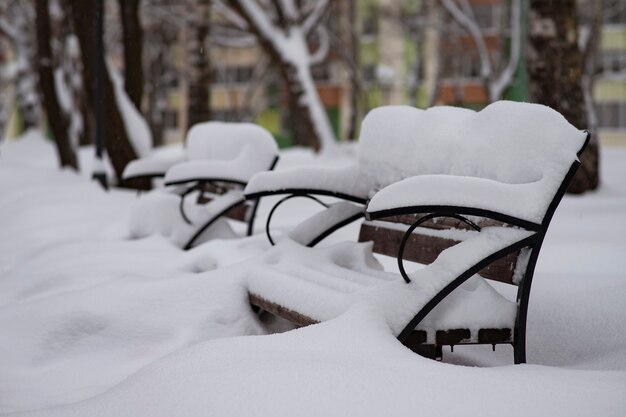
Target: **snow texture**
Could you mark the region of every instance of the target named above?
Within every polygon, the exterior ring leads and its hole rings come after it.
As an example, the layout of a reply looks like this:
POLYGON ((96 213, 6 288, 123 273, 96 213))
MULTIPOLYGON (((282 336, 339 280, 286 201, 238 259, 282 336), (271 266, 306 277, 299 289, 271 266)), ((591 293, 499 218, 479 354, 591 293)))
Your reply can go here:
MULTIPOLYGON (((202 180, 216 180, 245 184, 251 176, 260 171, 269 169, 277 157, 278 149, 272 136, 268 131, 256 125, 247 123, 206 122, 194 125, 188 132, 185 152, 170 150, 166 152, 156 152, 149 157, 137 160, 128 165, 124 173, 125 178, 135 176, 164 174, 165 185, 177 184, 202 180)), ((210 204, 202 205, 195 204, 197 192, 189 195, 185 200, 185 213, 191 218, 192 224, 187 224, 179 213, 180 195, 158 189, 151 193, 141 196, 131 209, 130 228, 131 235, 136 238, 157 234, 167 237, 175 244, 182 247, 204 225, 229 206, 244 199, 241 191, 233 191, 225 195, 216 196, 210 204)), ((196 242, 202 242, 212 238, 231 238, 237 236, 225 221, 218 220, 198 238, 196 242)))
MULTIPOLYGON (((282 241, 264 257, 265 266, 256 268, 248 277, 250 292, 318 321, 324 321, 336 317, 349 309, 375 309, 379 317, 384 317, 393 333, 397 336, 400 332, 428 301, 463 272, 489 255, 531 235, 532 233, 510 228, 485 228, 482 232, 443 252, 433 264, 410 275, 413 282, 407 285, 398 275, 381 273, 381 268, 371 254, 371 244, 342 244, 336 247, 321 249, 306 248, 287 240, 282 241)), ((430 340, 434 341, 434 330, 497 328, 513 328, 516 308, 514 303, 505 299, 481 278, 475 276, 441 304, 419 325, 418 329, 428 330, 430 340)))
POLYGON ((363 120, 360 137, 358 166, 339 170, 328 169, 298 168, 288 171, 259 174, 252 179, 245 190, 246 194, 266 192, 287 192, 295 189, 322 190, 366 198, 381 189, 368 204, 368 211, 372 212, 392 208, 424 204, 444 204, 479 207, 509 214, 529 221, 540 222, 551 199, 584 142, 586 135, 571 125, 557 112, 545 106, 535 104, 499 101, 478 112, 467 109, 443 106, 422 110, 407 106, 387 106, 372 110, 363 120), (402 182, 381 190, 389 185, 403 180, 402 182))
POLYGON ((177 164, 168 170, 165 177, 165 184, 204 180, 221 179, 245 183, 257 172, 269 170, 278 153, 277 145, 269 132, 260 126, 248 123, 207 122, 195 125, 190 129, 188 154, 190 161, 177 164))
POLYGON ((289 238, 305 246, 309 244, 319 237, 321 233, 329 230, 338 224, 351 218, 363 212, 363 206, 354 204, 344 201, 340 201, 329 206, 324 210, 309 218, 299 224, 288 234, 289 238))
POLYGON ((534 104, 499 101, 488 106, 480 112, 444 107, 434 107, 424 111, 406 107, 387 107, 374 110, 364 120, 361 147, 362 166, 376 166, 372 171, 363 171, 377 189, 392 184, 375 195, 368 204, 368 212, 374 212, 391 208, 435 204, 485 208, 534 222, 540 223, 555 193, 584 143, 586 134, 571 125, 557 112, 545 106, 534 104), (382 135, 389 134, 387 126, 391 122, 395 130, 391 136, 399 140, 391 148, 382 135))
MULTIPOLYGON (((95 183, 69 170, 59 171, 52 144, 34 136, 0 146, 0 411, 23 416, 320 416, 404 416, 418 411, 443 416, 474 415, 499 416, 623 416, 626 411, 626 333, 619 331, 626 320, 626 238, 625 149, 602 149, 602 189, 584 196, 566 196, 552 222, 535 272, 528 324, 528 365, 512 366, 512 350, 507 346, 467 346, 444 352, 444 363, 423 359, 400 345, 391 326, 413 313, 420 303, 410 286, 399 280, 392 258, 376 257, 388 273, 373 261, 367 244, 354 244, 356 225, 328 238, 342 244, 331 243, 320 250, 305 249, 286 239, 272 250, 262 235, 243 239, 213 240, 184 253, 161 236, 129 240, 127 223, 134 193, 115 189, 106 194, 95 183), (345 312, 323 323, 280 334, 266 335, 268 329, 247 305, 247 282, 260 282, 255 273, 282 267, 289 276, 308 275, 315 288, 330 289, 344 297, 356 294, 345 312), (394 314, 380 313, 392 303, 400 307, 394 314), (288 260, 292 251, 301 261, 288 260), (341 271, 340 280, 328 279, 341 271)), ((308 200, 290 200, 281 227, 291 229, 301 216, 311 215, 308 200)), ((487 292, 471 279, 460 290, 491 298, 488 291, 496 291, 508 300, 515 300, 515 287, 495 283, 487 292)), ((284 167, 302 164, 328 166, 329 162, 301 151, 284 152, 284 167)), ((429 268, 410 272, 430 292, 429 268)), ((260 205, 260 224, 272 205, 260 205)), ((465 315, 447 306, 446 318, 465 315)), ((501 245, 504 241, 492 234, 488 245, 501 245)), ((437 268, 447 270, 446 261, 437 268)))

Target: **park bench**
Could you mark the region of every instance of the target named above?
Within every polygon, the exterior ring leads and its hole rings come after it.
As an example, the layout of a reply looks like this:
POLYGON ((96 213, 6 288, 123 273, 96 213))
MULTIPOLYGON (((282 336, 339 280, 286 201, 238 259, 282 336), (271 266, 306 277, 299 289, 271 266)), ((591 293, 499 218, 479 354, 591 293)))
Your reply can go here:
MULTIPOLYGON (((395 278, 364 262, 345 259, 322 268, 309 261, 304 267, 290 266, 276 254, 268 255, 267 263, 248 276, 249 298, 252 305, 301 327, 332 318, 351 308, 366 288, 372 304, 382 303, 381 314, 389 314, 390 327, 400 341, 416 352, 429 357, 441 358, 443 346, 470 344, 513 345, 515 363, 526 362, 526 320, 532 280, 540 249, 551 219, 579 164, 578 158, 590 138, 587 132, 577 130, 555 111, 544 106, 503 101, 492 104, 480 112, 446 107, 436 107, 425 111, 407 107, 385 107, 373 110, 364 119, 361 133, 358 166, 337 170, 317 169, 323 179, 316 183, 313 176, 315 168, 289 172, 264 173, 253 178, 245 192, 252 196, 285 194, 289 197, 319 195, 347 199, 351 203, 336 203, 346 208, 334 210, 345 214, 328 215, 326 211, 306 221, 308 226, 290 236, 304 245, 317 243, 319 239, 357 215, 358 207, 366 218, 360 229, 359 241, 371 241, 373 252, 396 257, 400 273, 395 278), (517 286, 517 300, 508 300, 486 283, 485 278, 517 286), (407 260, 430 265, 407 274, 404 264, 407 260)), ((296 253, 287 238, 273 250, 296 253)), ((300 258, 314 257, 312 251, 300 258)), ((331 250, 301 248, 310 251, 331 250)))
POLYGON ((272 135, 262 127, 247 123, 206 122, 194 125, 188 132, 185 148, 182 153, 157 154, 131 162, 124 171, 124 179, 163 177, 164 186, 171 192, 180 195, 179 211, 184 222, 193 226, 193 231, 183 245, 183 249, 189 249, 202 240, 203 234, 223 216, 242 221, 247 223, 247 236, 252 234, 259 200, 246 199, 243 194, 243 189, 251 177, 258 172, 273 169, 278 160, 278 149, 272 135), (186 212, 185 207, 189 197, 195 197, 195 204, 203 205, 203 218, 194 222, 186 212))

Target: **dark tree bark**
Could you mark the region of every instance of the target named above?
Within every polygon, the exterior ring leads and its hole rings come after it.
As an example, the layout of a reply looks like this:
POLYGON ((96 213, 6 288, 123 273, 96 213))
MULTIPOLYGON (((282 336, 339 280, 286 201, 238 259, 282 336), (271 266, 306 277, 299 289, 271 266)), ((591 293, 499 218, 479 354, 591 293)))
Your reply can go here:
MULTIPOLYGON (((122 182, 121 177, 125 166, 132 160, 136 159, 137 155, 130 142, 119 110, 117 105, 111 80, 106 69, 103 74, 104 80, 104 96, 106 132, 106 149, 118 179, 118 183, 122 186, 137 188, 146 188, 150 186, 146 181, 132 182, 122 182)), ((96 74, 98 61, 96 43, 96 32, 94 25, 86 24, 84 19, 96 17, 96 5, 95 1, 69 0, 72 19, 79 42, 81 52, 83 68, 83 79, 87 100, 91 103, 96 103, 96 74)))
POLYGON ((69 139, 69 119, 60 106, 55 85, 54 76, 52 51, 50 43, 51 34, 51 30, 48 0, 35 0, 36 22, 37 49, 38 53, 37 66, 39 78, 39 88, 46 114, 48 123, 53 133, 60 164, 63 167, 69 166, 77 170, 78 166, 76 155, 69 139))
MULTIPOLYGON (((582 55, 578 46, 578 26, 575 0, 530 0, 527 60, 527 68, 529 79, 529 90, 532 101, 555 108, 571 123, 579 129, 589 128, 582 87, 583 64, 582 55)), ((581 158, 582 163, 568 191, 572 193, 580 193, 597 188, 599 183, 599 164, 597 140, 593 140, 581 158)))
POLYGON ((140 0, 119 0, 123 36, 124 66, 125 71, 124 82, 125 90, 131 100, 140 112, 143 94, 144 82, 143 66, 142 61, 143 37, 143 33, 139 16, 139 8, 140 0))
POLYGON ((188 112, 188 128, 197 123, 209 121, 211 115, 210 108, 210 94, 211 72, 209 48, 210 26, 210 0, 196 0, 194 3, 194 9, 191 14, 194 18, 192 33, 192 37, 189 47, 190 66, 188 112))

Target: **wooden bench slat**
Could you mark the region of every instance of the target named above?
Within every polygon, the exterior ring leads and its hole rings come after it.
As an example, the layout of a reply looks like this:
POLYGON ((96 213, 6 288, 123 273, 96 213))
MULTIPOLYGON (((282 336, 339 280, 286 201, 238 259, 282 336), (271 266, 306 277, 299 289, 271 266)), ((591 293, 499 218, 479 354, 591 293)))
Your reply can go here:
MULTIPOLYGON (((420 234, 416 231, 408 239, 403 258, 410 261, 426 264, 432 263, 442 251, 460 242, 459 241, 435 236, 420 234)), ((365 221, 360 228, 359 242, 374 241, 373 252, 393 257, 397 256, 401 241, 405 232, 397 229, 387 228, 378 223, 374 224, 365 221)), ((519 251, 494 262, 479 272, 482 277, 514 285, 513 279, 514 271, 519 251)))
MULTIPOLYGON (((472 230, 470 226, 463 222, 457 219, 448 217, 435 218, 424 222, 420 227, 422 227, 439 230, 451 229, 472 230)), ((390 216, 376 220, 381 222, 398 223, 408 225, 414 224, 424 214, 405 214, 407 215, 390 216)), ((501 226, 506 225, 502 222, 491 219, 472 216, 468 216, 468 220, 473 222, 480 227, 501 226)))
POLYGON ((300 327, 302 327, 318 323, 318 321, 299 313, 284 307, 276 303, 270 301, 253 293, 249 293, 249 303, 254 306, 258 307, 263 310, 282 318, 300 327))

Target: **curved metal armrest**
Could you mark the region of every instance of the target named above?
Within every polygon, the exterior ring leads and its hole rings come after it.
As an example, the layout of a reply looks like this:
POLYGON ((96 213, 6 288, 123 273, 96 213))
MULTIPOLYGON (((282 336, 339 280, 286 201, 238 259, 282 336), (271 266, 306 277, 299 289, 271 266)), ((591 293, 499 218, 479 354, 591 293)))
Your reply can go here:
MULTIPOLYGON (((529 246, 536 245, 540 239, 540 234, 509 229, 511 233, 519 234, 504 238, 500 243, 488 245, 489 247, 482 250, 476 250, 477 247, 481 247, 484 241, 482 233, 476 237, 460 243, 446 250, 440 254, 441 258, 446 252, 446 257, 465 258, 458 263, 458 271, 449 268, 449 264, 445 269, 448 277, 442 281, 442 285, 430 299, 419 310, 399 334, 398 339, 403 341, 411 332, 433 309, 454 290, 475 274, 496 260, 529 246)), ((440 257, 435 262, 417 273, 428 274, 430 268, 437 268, 440 257)))
POLYGON ((287 195, 296 196, 325 196, 332 197, 361 204, 365 204, 367 200, 365 198, 328 190, 318 189, 292 188, 285 188, 283 189, 262 191, 246 194, 245 195, 245 199, 254 199, 262 197, 271 196, 287 195))
POLYGON ((374 211, 365 210, 365 218, 368 220, 374 220, 394 216, 412 214, 422 214, 426 215, 432 213, 453 217, 469 215, 487 218, 523 228, 530 231, 538 231, 542 228, 541 224, 522 219, 517 217, 478 207, 471 207, 444 205, 423 205, 419 206, 413 206, 393 208, 384 210, 374 211))

